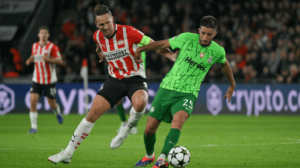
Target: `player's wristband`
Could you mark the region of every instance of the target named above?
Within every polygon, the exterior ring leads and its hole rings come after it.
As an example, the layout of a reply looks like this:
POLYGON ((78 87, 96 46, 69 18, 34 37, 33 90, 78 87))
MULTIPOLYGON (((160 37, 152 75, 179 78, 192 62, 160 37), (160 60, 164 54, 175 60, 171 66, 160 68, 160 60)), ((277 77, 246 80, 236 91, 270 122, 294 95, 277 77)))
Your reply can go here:
POLYGON ((148 45, 150 42, 150 37, 149 37, 145 35, 144 35, 142 39, 139 44, 145 46, 143 45, 148 45))

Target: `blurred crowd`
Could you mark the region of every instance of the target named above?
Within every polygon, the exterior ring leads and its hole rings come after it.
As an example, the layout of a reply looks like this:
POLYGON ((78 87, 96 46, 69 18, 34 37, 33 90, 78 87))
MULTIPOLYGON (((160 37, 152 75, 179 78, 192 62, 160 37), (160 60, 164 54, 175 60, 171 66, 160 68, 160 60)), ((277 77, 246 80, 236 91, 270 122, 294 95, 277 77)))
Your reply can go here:
MULTIPOLYGON (((155 40, 161 40, 170 38, 184 32, 189 32, 198 33, 199 24, 202 17, 208 15, 214 16, 219 20, 218 33, 214 41, 225 48, 227 58, 232 68, 235 79, 245 82, 254 82, 258 79, 267 79, 269 83, 271 79, 278 83, 299 83, 300 75, 300 2, 293 0, 251 0, 247 1, 239 0, 218 1, 214 0, 163 0, 159 1, 147 0, 77 0, 71 10, 72 12, 65 16, 59 32, 55 34, 52 41, 59 46, 64 62, 62 66, 57 67, 57 72, 58 76, 67 75, 67 78, 61 79, 61 82, 73 82, 80 71, 82 58, 88 58, 89 74, 97 76, 108 74, 106 62, 100 63, 97 55, 95 51, 96 45, 92 38, 95 30, 93 10, 94 6, 98 3, 106 5, 111 9, 115 23, 134 26, 148 36, 155 40)), ((160 56, 155 52, 147 52, 146 68, 147 78, 150 80, 161 80, 174 64, 165 58, 160 56)), ((224 77, 218 65, 214 64, 209 71, 204 81, 208 82, 213 79, 220 79, 224 77)), ((74 4, 74 0, 70 1, 74 4)), ((67 0, 66 3, 71 3, 67 0)))

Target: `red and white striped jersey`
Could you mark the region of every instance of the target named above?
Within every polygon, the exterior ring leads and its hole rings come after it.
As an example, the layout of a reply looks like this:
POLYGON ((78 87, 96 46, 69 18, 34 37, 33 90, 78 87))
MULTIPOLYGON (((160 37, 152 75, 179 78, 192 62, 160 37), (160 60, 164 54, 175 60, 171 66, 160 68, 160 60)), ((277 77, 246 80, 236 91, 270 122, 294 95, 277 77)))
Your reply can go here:
POLYGON ((109 74, 113 77, 119 79, 135 76, 140 76, 146 78, 144 65, 141 63, 136 63, 134 59, 135 52, 139 44, 143 37, 143 33, 139 31, 131 26, 128 26, 115 24, 115 28, 116 32, 112 38, 106 38, 100 30, 96 30, 93 37, 98 46, 100 46, 105 56, 109 66, 108 67, 109 74))
POLYGON ((39 42, 34 43, 32 46, 32 50, 31 54, 34 55, 34 66, 33 79, 32 77, 33 82, 35 82, 41 84, 51 84, 57 81, 56 73, 55 68, 55 64, 49 63, 45 61, 42 60, 42 57, 46 55, 47 57, 57 59, 61 59, 59 49, 56 45, 49 41, 48 41, 46 45, 42 46, 39 45, 39 42))

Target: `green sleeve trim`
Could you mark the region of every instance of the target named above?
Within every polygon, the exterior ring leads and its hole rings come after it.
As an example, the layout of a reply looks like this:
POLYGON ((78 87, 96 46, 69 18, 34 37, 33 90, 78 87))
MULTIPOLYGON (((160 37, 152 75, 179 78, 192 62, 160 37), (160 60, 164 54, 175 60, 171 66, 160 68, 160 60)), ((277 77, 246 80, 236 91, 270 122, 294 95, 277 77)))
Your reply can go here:
MULTIPOLYGON (((144 68, 146 69, 146 52, 144 51, 142 52, 141 53, 141 57, 143 61, 144 68)), ((140 47, 144 45, 138 44, 139 48, 140 47)), ((149 39, 150 39, 150 38, 149 37, 149 39)))
POLYGON ((150 37, 144 35, 142 39, 139 44, 142 45, 148 45, 150 42, 150 37))

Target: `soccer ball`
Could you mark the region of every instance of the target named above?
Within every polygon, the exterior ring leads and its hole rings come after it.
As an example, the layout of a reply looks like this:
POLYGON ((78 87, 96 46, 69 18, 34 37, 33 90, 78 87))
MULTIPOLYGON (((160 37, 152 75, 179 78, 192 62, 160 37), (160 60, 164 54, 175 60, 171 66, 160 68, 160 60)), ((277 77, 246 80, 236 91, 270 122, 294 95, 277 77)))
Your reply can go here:
POLYGON ((187 166, 190 161, 190 153, 185 147, 181 146, 175 146, 177 147, 172 148, 169 153, 168 158, 169 161, 172 166, 176 168, 182 168, 187 166))

